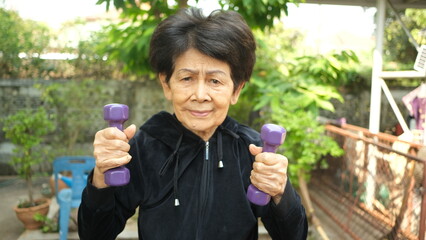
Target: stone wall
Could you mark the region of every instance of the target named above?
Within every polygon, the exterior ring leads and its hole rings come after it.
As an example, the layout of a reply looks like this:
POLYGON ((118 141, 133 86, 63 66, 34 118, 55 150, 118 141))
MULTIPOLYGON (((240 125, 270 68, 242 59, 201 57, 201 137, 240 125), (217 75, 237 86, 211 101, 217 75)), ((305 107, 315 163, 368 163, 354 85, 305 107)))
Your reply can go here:
MULTIPOLYGON (((112 102, 99 103, 99 107, 93 110, 91 115, 87 116, 93 123, 92 127, 86 134, 93 137, 97 130, 101 129, 107 126, 102 115, 102 109, 104 105, 113 102, 118 102, 128 105, 130 109, 130 115, 129 119, 125 124, 135 123, 138 127, 151 116, 161 110, 171 111, 170 103, 164 99, 161 87, 159 83, 153 80, 141 82, 129 81, 121 81, 112 80, 110 81, 98 81, 105 86, 106 92, 101 94, 107 94, 112 102)), ((41 100, 41 91, 34 84, 51 84, 55 82, 64 82, 69 80, 59 80, 52 81, 25 79, 19 79, 17 80, 0 80, 0 119, 9 115, 21 109, 30 108, 36 108, 47 105, 41 100)), ((0 175, 6 175, 14 173, 13 169, 6 163, 10 161, 12 155, 13 145, 5 139, 2 129, 2 125, 0 122, 0 175)), ((87 154, 91 154, 91 144, 84 144, 80 146, 83 152, 87 152, 87 154)), ((42 167, 44 171, 46 167, 42 167)))

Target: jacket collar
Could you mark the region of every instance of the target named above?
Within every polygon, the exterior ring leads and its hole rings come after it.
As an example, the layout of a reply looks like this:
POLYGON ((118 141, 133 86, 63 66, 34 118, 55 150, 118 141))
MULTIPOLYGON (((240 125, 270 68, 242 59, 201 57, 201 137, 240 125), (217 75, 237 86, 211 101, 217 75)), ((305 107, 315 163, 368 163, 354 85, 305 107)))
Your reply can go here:
MULTIPOLYGON (((155 115, 144 124, 140 129, 170 147, 173 151, 164 163, 159 172, 160 177, 164 175, 174 161, 173 180, 173 189, 175 200, 175 207, 180 205, 179 201, 178 180, 181 175, 201 149, 205 142, 198 136, 186 128, 177 120, 176 116, 164 111, 163 111, 155 115)), ((238 122, 227 116, 224 121, 216 130, 213 136, 217 138, 218 164, 218 168, 224 168, 223 159, 222 133, 225 133, 237 139, 240 138, 236 132, 238 128, 238 122)))
MULTIPOLYGON (((161 111, 150 118, 140 129, 146 132, 153 137, 159 140, 174 150, 179 139, 183 134, 183 141, 187 144, 193 144, 197 145, 204 142, 201 138, 183 126, 178 120, 174 114, 173 115, 165 111, 161 111)), ((217 128, 215 133, 213 136, 218 132, 218 130, 228 134, 235 138, 239 137, 237 133, 238 127, 238 123, 233 119, 227 116, 222 124, 217 128)))

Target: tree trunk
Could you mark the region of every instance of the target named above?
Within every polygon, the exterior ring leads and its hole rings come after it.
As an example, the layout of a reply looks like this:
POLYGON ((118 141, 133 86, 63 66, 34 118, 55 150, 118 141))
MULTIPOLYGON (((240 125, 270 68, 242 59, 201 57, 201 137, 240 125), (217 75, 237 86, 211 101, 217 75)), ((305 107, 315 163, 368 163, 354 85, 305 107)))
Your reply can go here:
POLYGON ((28 170, 27 168, 28 173, 27 171, 27 177, 26 181, 28 192, 28 194, 29 202, 31 206, 34 205, 33 192, 33 188, 32 177, 31 168, 30 166, 28 170))
MULTIPOLYGON (((34 204, 33 193, 32 173, 32 167, 31 165, 25 167, 25 178, 27 186, 28 194, 28 196, 29 204, 32 205, 34 204)), ((32 156, 32 152, 30 148, 28 151, 28 156, 24 156, 24 158, 26 157, 30 157, 32 156)))
POLYGON ((185 8, 189 7, 188 6, 187 0, 178 0, 178 5, 180 9, 185 8))
POLYGON ((316 216, 312 202, 310 198, 308 186, 305 180, 305 174, 303 170, 299 170, 298 175, 299 184, 300 188, 300 192, 302 196, 302 201, 304 202, 304 206, 306 206, 307 214, 308 217, 316 229, 322 240, 329 240, 329 239, 325 231, 322 226, 320 221, 316 216))

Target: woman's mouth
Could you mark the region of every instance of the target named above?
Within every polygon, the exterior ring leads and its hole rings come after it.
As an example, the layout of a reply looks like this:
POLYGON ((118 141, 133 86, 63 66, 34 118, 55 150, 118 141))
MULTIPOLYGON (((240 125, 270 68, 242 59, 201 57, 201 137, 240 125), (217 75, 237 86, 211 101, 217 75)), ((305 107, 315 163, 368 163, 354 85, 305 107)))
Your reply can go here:
POLYGON ((196 111, 192 110, 190 111, 191 115, 192 115, 196 117, 205 117, 212 111, 196 111))

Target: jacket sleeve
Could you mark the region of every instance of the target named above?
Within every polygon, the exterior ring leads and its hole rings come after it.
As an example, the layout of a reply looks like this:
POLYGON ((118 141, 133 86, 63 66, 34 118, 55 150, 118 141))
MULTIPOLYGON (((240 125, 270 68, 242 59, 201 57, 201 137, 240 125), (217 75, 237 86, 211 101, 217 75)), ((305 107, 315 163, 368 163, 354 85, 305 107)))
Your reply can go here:
POLYGON ((283 240, 301 240, 307 238, 308 226, 305 210, 302 204, 299 196, 292 186, 288 179, 284 193, 281 200, 277 206, 272 200, 268 207, 267 212, 261 219, 265 226, 269 234, 274 240, 278 239, 283 240))
POLYGON ((142 181, 140 158, 139 158, 136 136, 129 141, 131 147, 129 153, 133 158, 126 166, 130 172, 130 182, 126 185, 118 187, 110 187, 99 189, 92 185, 93 172, 89 175, 87 185, 82 194, 82 201, 79 208, 78 215, 78 233, 81 240, 93 240, 100 239, 104 240, 115 239, 123 230, 126 224, 127 220, 135 214, 136 209, 139 205, 142 193, 139 186, 142 181))
POLYGON ((98 189, 91 184, 92 172, 87 185, 82 194, 82 201, 79 208, 78 217, 78 231, 80 239, 85 240, 92 240, 99 239, 106 240, 111 239, 116 239, 117 235, 124 229, 127 219, 131 217, 135 212, 135 208, 130 207, 130 204, 123 204, 126 202, 123 197, 126 194, 122 194, 126 187, 110 187, 102 189, 98 189))

